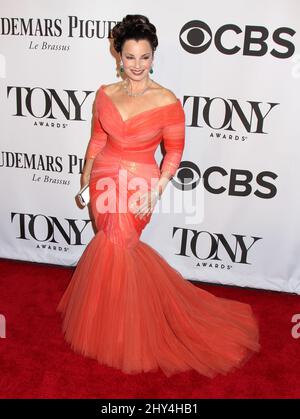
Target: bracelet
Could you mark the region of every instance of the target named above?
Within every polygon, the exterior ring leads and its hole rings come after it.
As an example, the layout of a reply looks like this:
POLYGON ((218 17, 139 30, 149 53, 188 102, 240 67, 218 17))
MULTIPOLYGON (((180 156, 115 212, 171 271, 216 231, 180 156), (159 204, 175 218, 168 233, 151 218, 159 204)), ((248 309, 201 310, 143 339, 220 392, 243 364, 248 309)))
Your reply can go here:
POLYGON ((157 200, 160 200, 161 196, 158 189, 154 189, 155 197, 156 195, 157 200))

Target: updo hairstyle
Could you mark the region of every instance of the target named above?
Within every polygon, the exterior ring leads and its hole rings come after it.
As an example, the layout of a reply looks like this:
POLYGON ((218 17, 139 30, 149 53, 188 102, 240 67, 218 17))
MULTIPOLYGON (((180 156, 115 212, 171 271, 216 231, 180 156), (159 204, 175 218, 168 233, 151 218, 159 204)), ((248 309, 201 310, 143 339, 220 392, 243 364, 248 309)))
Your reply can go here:
POLYGON ((147 17, 142 15, 136 14, 129 14, 124 17, 122 21, 116 24, 111 31, 111 34, 113 38, 113 44, 116 52, 121 53, 124 44, 126 40, 133 39, 137 41, 142 40, 148 40, 150 44, 152 49, 152 53, 157 49, 158 43, 155 26, 151 23, 147 17))

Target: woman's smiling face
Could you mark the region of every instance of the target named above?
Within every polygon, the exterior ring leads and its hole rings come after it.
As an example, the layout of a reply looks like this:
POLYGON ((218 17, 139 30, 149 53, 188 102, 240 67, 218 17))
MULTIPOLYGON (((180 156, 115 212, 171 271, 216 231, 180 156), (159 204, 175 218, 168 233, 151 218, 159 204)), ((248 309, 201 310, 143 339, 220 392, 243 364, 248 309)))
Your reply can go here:
POLYGON ((148 40, 141 40, 137 41, 133 39, 127 39, 124 44, 120 55, 123 63, 124 71, 127 77, 131 78, 132 80, 137 81, 147 77, 152 65, 153 61, 153 52, 150 44, 148 40))

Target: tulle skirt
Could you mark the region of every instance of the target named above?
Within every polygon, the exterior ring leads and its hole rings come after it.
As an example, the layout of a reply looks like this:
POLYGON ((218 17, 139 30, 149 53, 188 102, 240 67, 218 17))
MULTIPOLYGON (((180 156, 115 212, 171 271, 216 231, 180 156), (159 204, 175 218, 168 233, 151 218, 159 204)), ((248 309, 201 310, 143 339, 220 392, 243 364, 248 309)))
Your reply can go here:
MULTIPOLYGON (((91 204, 98 231, 86 248, 79 261, 72 278, 56 309, 62 314, 62 328, 66 340, 74 351, 129 374, 162 370, 167 377, 179 372, 187 371, 192 369, 205 376, 212 378, 218 373, 225 374, 243 365, 255 353, 260 351, 258 321, 249 304, 218 297, 194 285, 186 279, 174 268, 153 248, 139 239, 141 232, 150 219, 138 220, 130 213, 101 214, 95 202, 100 193, 95 183, 106 175, 115 176, 120 160, 101 160, 102 164, 96 164, 93 168, 90 185, 91 193, 91 204)), ((158 169, 141 164, 142 172, 151 175, 158 169)), ((135 165, 132 175, 136 173, 135 165)))

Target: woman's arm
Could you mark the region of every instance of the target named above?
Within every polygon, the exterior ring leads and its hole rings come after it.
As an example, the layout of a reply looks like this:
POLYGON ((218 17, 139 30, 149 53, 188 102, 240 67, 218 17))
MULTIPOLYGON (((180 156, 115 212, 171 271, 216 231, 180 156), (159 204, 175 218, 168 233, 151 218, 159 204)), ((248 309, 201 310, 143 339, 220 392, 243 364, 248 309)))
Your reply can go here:
POLYGON ((81 178, 81 187, 82 189, 85 185, 89 183, 90 175, 93 164, 94 158, 89 158, 85 160, 85 162, 83 172, 81 178))
POLYGON ((178 113, 172 116, 171 121, 163 127, 162 137, 164 146, 166 150, 166 154, 164 158, 161 170, 161 175, 157 185, 157 188, 159 192, 159 199, 171 178, 174 176, 180 164, 182 157, 185 144, 185 114, 181 105, 176 112, 178 113))
POLYGON ((94 103, 92 125, 92 133, 88 145, 86 152, 85 158, 85 162, 83 172, 81 178, 81 185, 82 187, 89 183, 90 174, 93 164, 94 159, 99 152, 103 149, 107 141, 107 134, 102 127, 101 122, 99 118, 99 114, 98 110, 99 106, 99 97, 97 92, 96 98, 94 103))
POLYGON ((153 210, 157 201, 161 196, 170 180, 175 174, 180 164, 185 144, 185 115, 181 104, 173 114, 169 115, 163 128, 162 136, 164 145, 166 150, 166 154, 163 161, 160 178, 155 186, 155 189, 149 193, 143 194, 141 197, 144 201, 137 211, 134 211, 136 216, 142 217, 153 210))

